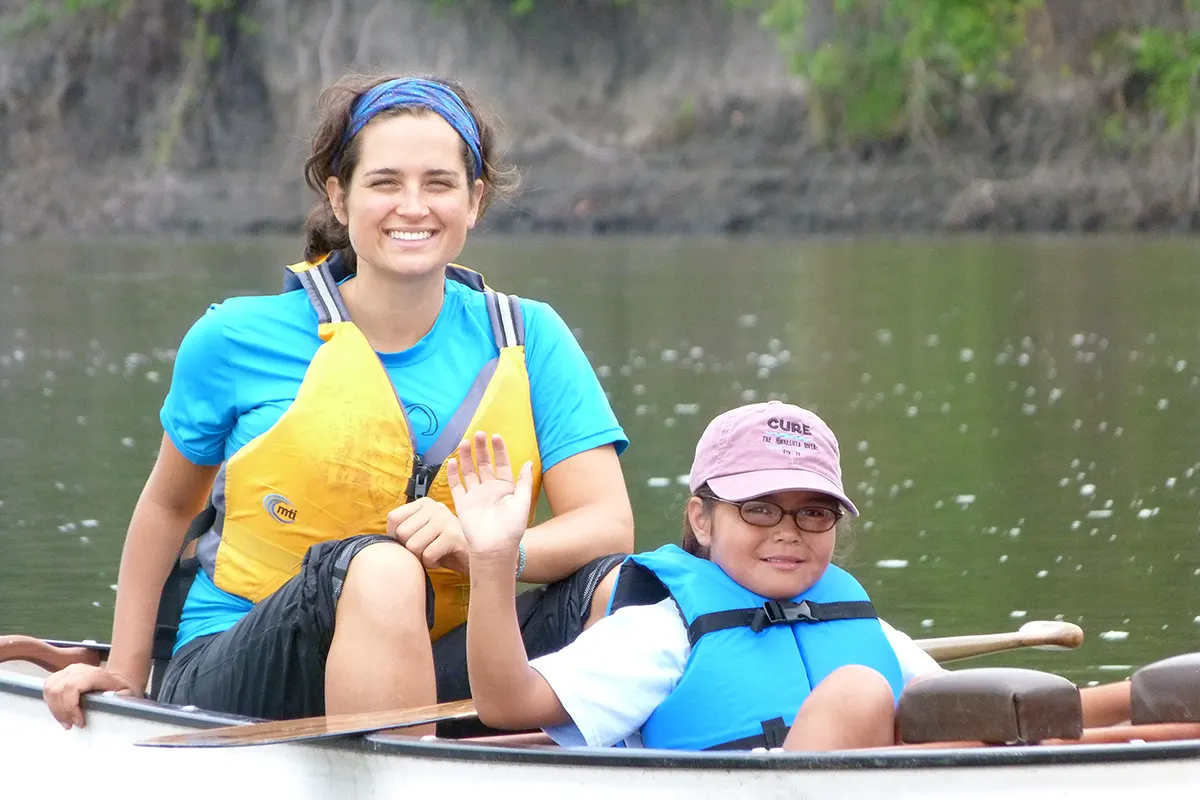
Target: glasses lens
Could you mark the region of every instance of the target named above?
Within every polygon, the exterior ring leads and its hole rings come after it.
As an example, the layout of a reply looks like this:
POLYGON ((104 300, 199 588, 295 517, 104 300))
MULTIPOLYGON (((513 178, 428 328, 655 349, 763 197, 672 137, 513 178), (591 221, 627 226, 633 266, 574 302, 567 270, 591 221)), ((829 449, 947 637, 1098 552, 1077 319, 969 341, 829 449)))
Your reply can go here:
POLYGON ((743 520, 753 525, 766 527, 776 524, 782 517, 782 509, 774 504, 760 501, 749 501, 741 505, 740 512, 743 520))
POLYGON ((831 509, 819 507, 807 507, 797 510, 796 517, 798 526, 803 530, 816 533, 828 531, 836 524, 839 515, 831 509))

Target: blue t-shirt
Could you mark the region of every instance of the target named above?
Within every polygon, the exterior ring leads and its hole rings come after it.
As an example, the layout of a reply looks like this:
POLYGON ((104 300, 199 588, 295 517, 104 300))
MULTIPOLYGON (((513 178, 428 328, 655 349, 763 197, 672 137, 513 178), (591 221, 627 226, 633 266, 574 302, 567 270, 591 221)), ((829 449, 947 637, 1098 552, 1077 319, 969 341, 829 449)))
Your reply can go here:
MULTIPOLYGON (((317 315, 303 289, 276 295, 233 298, 211 307, 186 334, 178 350, 171 387, 160 414, 164 430, 178 450, 194 464, 217 465, 233 456, 240 448, 269 429, 289 407, 322 340, 317 336, 317 315)), ((628 444, 588 359, 561 318, 548 304, 521 298, 532 409, 542 467, 545 472, 564 459, 601 445, 614 444, 619 455, 628 444)), ((409 350, 379 355, 411 420, 417 452, 424 453, 463 401, 479 370, 498 355, 484 294, 447 279, 443 306, 432 329, 409 350)), ((251 609, 250 601, 220 590, 201 569, 186 599, 177 637, 176 650, 195 637, 225 631, 251 609)))

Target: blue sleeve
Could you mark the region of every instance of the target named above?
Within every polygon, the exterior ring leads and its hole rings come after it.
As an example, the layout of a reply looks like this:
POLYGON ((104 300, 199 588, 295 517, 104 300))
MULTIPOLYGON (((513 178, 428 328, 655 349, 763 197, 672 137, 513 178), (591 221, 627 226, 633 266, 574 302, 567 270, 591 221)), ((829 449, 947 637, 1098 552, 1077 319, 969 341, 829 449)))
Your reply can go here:
POLYGON ((613 443, 619 455, 628 447, 628 439, 619 424, 590 362, 564 321, 550 306, 544 303, 521 299, 526 332, 526 361, 529 374, 532 408, 543 471, 578 453, 613 443))
POLYGON ((210 466, 220 464, 224 459, 226 441, 237 418, 235 387, 227 356, 228 342, 222 322, 219 306, 213 306, 188 331, 178 349, 170 388, 159 415, 165 432, 178 450, 194 464, 210 466))

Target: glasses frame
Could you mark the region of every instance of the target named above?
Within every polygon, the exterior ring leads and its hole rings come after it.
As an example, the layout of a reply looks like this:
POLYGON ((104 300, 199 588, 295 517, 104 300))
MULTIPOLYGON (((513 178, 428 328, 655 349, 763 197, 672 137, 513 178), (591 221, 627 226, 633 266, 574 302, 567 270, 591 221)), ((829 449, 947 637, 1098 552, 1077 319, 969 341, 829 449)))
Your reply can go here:
POLYGON ((825 506, 810 505, 802 507, 793 511, 788 511, 777 504, 769 501, 753 498, 742 501, 733 501, 722 498, 710 493, 697 493, 697 497, 737 507, 740 518, 745 522, 756 527, 767 528, 774 526, 787 517, 791 517, 797 528, 803 532, 819 534, 834 530, 846 513, 840 509, 831 509, 825 506), (750 503, 756 503, 772 507, 779 511, 779 517, 771 523, 763 524, 747 519, 745 515, 744 506, 750 503), (830 512, 834 515, 832 523, 827 527, 817 530, 812 529, 803 523, 800 514, 809 509, 817 509, 830 512))

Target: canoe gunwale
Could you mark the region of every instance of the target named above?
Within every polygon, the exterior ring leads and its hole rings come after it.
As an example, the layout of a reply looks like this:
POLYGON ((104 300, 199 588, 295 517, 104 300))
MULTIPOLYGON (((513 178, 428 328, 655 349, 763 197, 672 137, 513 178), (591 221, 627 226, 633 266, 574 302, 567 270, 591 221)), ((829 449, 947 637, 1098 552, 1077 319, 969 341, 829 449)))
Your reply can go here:
POLYGON ((899 750, 888 752, 845 751, 837 753, 699 752, 642 750, 634 748, 560 748, 542 745, 493 745, 481 742, 461 743, 453 740, 425 741, 383 733, 365 737, 373 751, 440 760, 572 766, 676 769, 802 771, 979 767, 1051 765, 1082 765, 1119 762, 1200 760, 1200 740, 1111 744, 1010 746, 947 749, 899 750))
MULTIPOLYGON (((574 749, 540 745, 506 745, 450 740, 426 740, 397 734, 383 733, 303 743, 305 747, 395 755, 423 759, 494 764, 531 764, 566 767, 575 766, 681 770, 822 771, 1056 765, 1081 765, 1122 762, 1200 760, 1200 739, 1141 743, 996 747, 881 751, 846 751, 838 753, 755 753, 660 751, 619 748, 574 749)), ((89 695, 85 702, 90 713, 105 712, 121 716, 203 729, 262 720, 162 704, 150 700, 113 695, 89 695)), ((41 699, 41 679, 0 670, 0 693, 41 699)))
MULTIPOLYGON (((106 711, 130 718, 177 724, 196 729, 206 729, 238 724, 249 724, 263 721, 257 718, 210 712, 200 709, 192 710, 188 707, 165 704, 147 699, 111 694, 90 694, 83 697, 84 711, 106 711)), ((42 679, 0 671, 0 693, 42 699, 42 679)))

